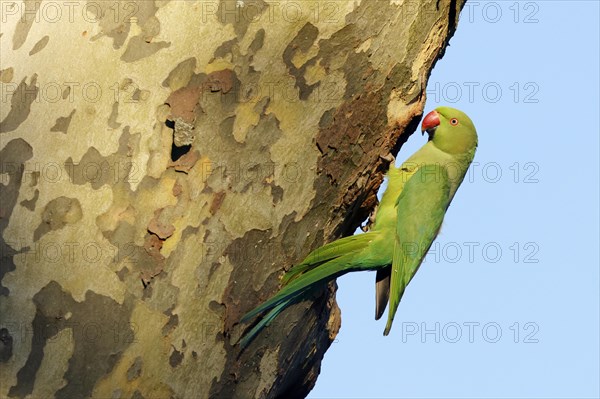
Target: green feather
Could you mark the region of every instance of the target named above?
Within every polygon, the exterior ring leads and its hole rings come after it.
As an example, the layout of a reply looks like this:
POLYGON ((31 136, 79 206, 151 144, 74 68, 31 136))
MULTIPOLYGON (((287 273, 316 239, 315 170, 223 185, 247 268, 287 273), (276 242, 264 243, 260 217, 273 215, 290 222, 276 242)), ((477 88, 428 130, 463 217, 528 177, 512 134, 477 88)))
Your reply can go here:
POLYGON ((339 253, 338 257, 322 263, 317 267, 309 270, 304 273, 299 275, 287 284, 281 288, 277 294, 265 302, 242 317, 241 321, 244 322, 256 316, 261 313, 277 306, 295 297, 300 292, 318 283, 325 284, 332 279, 353 269, 368 270, 370 265, 372 269, 376 265, 369 261, 368 257, 365 257, 363 253, 368 248, 354 250, 347 253, 339 253))
POLYGON ((292 299, 290 299, 280 303, 268 312, 256 325, 239 340, 240 347, 243 349, 256 337, 261 330, 269 325, 275 317, 291 303, 292 299))
POLYGON ((344 254, 362 249, 368 246, 374 239, 375 233, 366 233, 342 238, 319 248, 310 253, 303 262, 293 267, 286 273, 282 279, 282 285, 286 285, 292 280, 301 274, 320 265, 325 262, 338 257, 344 254))
POLYGON ((388 336, 398 306, 406 287, 417 271, 439 230, 448 204, 450 186, 446 170, 442 165, 422 165, 408 181, 399 197, 396 205, 398 218, 403 222, 397 224, 392 263, 388 321, 383 334, 388 336))

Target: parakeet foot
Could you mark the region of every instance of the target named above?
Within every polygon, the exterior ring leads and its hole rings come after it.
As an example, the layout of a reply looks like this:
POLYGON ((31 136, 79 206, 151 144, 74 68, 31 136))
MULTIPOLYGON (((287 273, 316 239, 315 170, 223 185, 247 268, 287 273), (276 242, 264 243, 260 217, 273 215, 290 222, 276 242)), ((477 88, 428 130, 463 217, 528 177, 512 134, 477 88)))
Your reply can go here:
POLYGON ((360 227, 363 232, 366 232, 370 230, 371 226, 375 223, 375 219, 376 215, 379 205, 379 203, 377 203, 374 208, 372 212, 370 214, 366 224, 360 227))

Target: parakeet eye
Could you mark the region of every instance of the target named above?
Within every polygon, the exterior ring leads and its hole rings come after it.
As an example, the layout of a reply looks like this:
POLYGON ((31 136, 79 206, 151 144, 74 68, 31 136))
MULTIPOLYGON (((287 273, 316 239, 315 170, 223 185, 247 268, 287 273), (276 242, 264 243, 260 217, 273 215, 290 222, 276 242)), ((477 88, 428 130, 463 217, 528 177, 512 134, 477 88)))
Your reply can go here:
POLYGON ((456 118, 452 118, 450 121, 450 124, 454 126, 458 125, 459 122, 458 121, 456 118))

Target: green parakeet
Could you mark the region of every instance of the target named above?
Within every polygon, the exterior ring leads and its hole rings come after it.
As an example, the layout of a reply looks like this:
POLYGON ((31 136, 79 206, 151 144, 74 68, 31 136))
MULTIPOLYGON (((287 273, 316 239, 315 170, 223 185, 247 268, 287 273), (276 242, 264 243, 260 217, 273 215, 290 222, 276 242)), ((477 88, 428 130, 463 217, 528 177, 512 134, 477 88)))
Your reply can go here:
POLYGON ((456 109, 448 107, 440 107, 426 115, 422 122, 422 133, 427 132, 430 140, 398 168, 391 164, 388 174, 388 186, 380 202, 373 225, 369 232, 339 239, 323 246, 310 253, 303 262, 294 266, 283 276, 281 288, 277 294, 244 316, 241 321, 245 322, 264 312, 269 311, 239 342, 243 348, 284 309, 292 303, 305 298, 315 289, 348 272, 376 270, 376 320, 381 317, 389 300, 388 320, 383 335, 388 335, 400 301, 408 284, 418 269, 439 231, 445 214, 474 157, 477 145, 477 134, 473 123, 467 115, 456 109))

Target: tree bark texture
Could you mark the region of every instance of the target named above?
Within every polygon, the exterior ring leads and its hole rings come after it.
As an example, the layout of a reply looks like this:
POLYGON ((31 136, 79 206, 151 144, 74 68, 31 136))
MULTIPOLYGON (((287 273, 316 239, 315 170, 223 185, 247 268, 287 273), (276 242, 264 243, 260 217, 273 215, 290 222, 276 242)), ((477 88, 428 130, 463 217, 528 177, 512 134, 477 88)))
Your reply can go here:
POLYGON ((282 273, 323 243, 353 232, 372 210, 388 163, 380 157, 398 149, 417 125, 424 108, 426 79, 456 28, 462 0, 388 1, 265 1, 261 0, 215 1, 4 1, 0 1, 1 32, 0 219, 2 262, 0 272, 0 396, 12 398, 198 398, 303 397, 314 386, 324 354, 340 328, 340 312, 334 300, 335 284, 284 312, 243 353, 234 344, 248 326, 238 324, 241 316, 276 292, 282 273))

